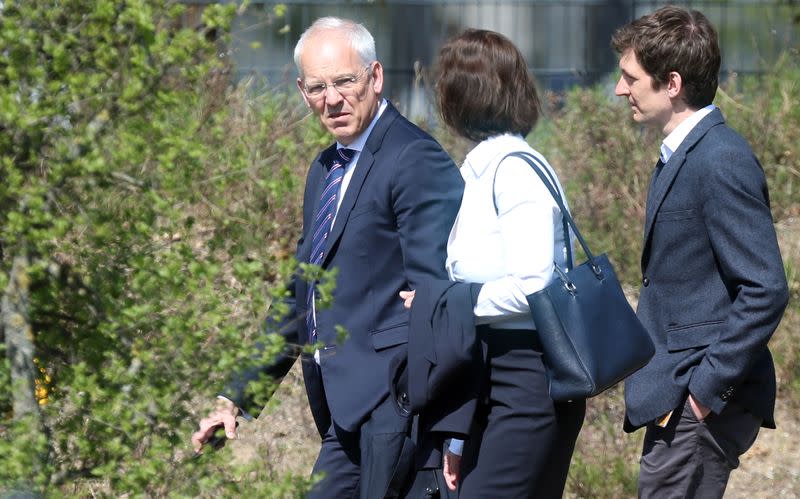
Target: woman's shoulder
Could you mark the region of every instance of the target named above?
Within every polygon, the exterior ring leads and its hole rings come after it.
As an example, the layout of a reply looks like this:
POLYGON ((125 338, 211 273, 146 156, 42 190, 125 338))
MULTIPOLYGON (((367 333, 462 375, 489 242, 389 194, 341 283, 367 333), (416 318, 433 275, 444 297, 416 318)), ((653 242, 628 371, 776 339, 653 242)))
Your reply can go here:
POLYGON ((535 149, 522 139, 518 148, 506 151, 501 155, 498 156, 494 166, 495 171, 493 175, 514 178, 521 178, 538 177, 533 169, 535 168, 548 174, 552 175, 553 169, 543 154, 535 149))
POLYGON ((519 148, 513 151, 509 151, 497 160, 493 174, 493 189, 500 204, 508 204, 514 206, 522 201, 535 201, 541 203, 556 205, 547 184, 561 190, 560 183, 554 170, 543 154, 538 151, 521 138, 519 148), (512 154, 516 152, 524 153, 521 156, 512 154))

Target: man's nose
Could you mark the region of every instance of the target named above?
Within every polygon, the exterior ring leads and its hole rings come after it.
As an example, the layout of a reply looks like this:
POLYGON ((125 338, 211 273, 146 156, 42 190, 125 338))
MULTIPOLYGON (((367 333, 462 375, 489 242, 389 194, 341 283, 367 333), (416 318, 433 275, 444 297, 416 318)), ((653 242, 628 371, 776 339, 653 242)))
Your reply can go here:
POLYGON ((341 94, 337 88, 333 85, 326 85, 324 93, 325 100, 328 105, 335 105, 339 103, 343 98, 341 94))
POLYGON ((628 94, 629 93, 628 88, 622 77, 621 76, 617 83, 615 89, 615 95, 620 96, 624 96, 628 94))

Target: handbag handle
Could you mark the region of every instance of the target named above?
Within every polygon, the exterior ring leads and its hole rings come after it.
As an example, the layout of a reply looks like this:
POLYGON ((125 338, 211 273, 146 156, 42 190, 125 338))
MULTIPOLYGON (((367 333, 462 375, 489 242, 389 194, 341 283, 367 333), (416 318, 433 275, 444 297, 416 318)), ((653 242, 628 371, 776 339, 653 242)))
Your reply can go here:
MULTIPOLYGON (((602 278, 602 270, 595 262, 594 256, 580 232, 565 205, 554 178, 537 157, 530 153, 519 151, 510 153, 501 159, 500 162, 510 156, 517 157, 527 162, 542 181, 556 202, 562 214, 562 225, 564 233, 564 237, 567 253, 567 269, 571 270, 573 267, 569 234, 569 228, 571 228, 586 255, 591 268, 594 274, 600 279, 602 278)), ((567 288, 574 287, 562 270, 554 262, 554 267, 556 272, 567 288)), ((496 213, 498 212, 496 200, 493 195, 493 200, 496 213)))

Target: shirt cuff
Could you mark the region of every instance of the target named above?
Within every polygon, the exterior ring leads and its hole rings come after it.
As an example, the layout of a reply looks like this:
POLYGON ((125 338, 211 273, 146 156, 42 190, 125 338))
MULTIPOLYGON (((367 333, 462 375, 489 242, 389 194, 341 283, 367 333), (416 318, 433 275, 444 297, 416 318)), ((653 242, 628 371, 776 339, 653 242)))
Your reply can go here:
POLYGON ((464 440, 452 438, 450 442, 448 450, 451 453, 458 456, 461 456, 463 452, 464 440))

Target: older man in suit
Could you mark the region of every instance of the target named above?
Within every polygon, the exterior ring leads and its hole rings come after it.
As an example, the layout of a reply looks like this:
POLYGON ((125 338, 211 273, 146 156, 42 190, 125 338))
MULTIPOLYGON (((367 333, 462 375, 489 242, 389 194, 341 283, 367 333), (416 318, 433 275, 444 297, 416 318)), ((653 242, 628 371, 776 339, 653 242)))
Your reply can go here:
POLYGON ((731 470, 738 466, 739 458, 753 443, 761 426, 774 429, 775 373, 767 343, 779 323, 788 300, 787 284, 772 221, 764 172, 746 141, 726 125, 719 110, 712 105, 718 82, 720 53, 715 29, 700 12, 666 6, 617 30, 611 43, 620 54, 621 75, 615 93, 627 99, 637 122, 659 127, 665 136, 648 195, 641 266, 643 274, 638 314, 650 332, 658 350, 649 364, 625 381, 626 431, 646 426, 639 482, 639 497, 722 497, 731 470))
MULTIPOLYGON (((324 478, 311 492, 309 496, 331 498, 403 496, 436 496, 436 488, 443 490, 432 471, 404 479, 395 468, 411 422, 389 395, 389 359, 404 355, 408 338, 408 312, 398 298, 399 291, 416 288, 423 279, 448 279, 444 268, 446 241, 461 199, 464 184, 454 163, 435 140, 400 115, 381 95, 384 75, 371 34, 362 25, 335 17, 318 19, 301 37, 294 52, 299 74, 297 84, 303 99, 337 141, 313 160, 305 187, 303 229, 296 255, 298 261, 338 270, 332 305, 328 308, 315 307, 316 284, 299 277, 291 284, 291 316, 280 328, 291 343, 318 345, 314 353, 302 354, 304 377, 311 410, 323 441, 313 473, 324 473, 324 478), (344 341, 338 341, 337 325, 348 333, 344 341)), ((245 382, 259 374, 255 372, 240 373, 216 411, 203 421, 193 440, 198 449, 221 424, 231 436, 235 413, 249 407, 242 393, 245 382)), ((294 361, 290 355, 258 371, 281 378, 294 361)))

